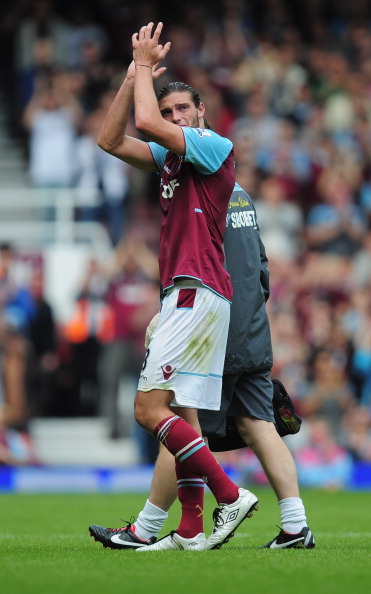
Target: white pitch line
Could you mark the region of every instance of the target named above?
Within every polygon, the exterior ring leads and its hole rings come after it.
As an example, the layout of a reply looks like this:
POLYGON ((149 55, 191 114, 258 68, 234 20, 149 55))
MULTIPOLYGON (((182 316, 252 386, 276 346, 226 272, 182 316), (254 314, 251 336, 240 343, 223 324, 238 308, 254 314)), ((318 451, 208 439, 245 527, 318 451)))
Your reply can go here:
MULTIPOLYGON (((326 532, 321 532, 315 531, 315 537, 346 538, 361 538, 359 537, 371 538, 371 532, 348 532, 344 533, 326 532)), ((239 531, 235 534, 234 538, 249 537, 253 536, 252 534, 239 531)))
POLYGON ((325 532, 317 532, 316 530, 315 535, 316 537, 316 535, 324 537, 344 537, 357 538, 364 537, 371 538, 371 532, 347 532, 343 533, 325 532))

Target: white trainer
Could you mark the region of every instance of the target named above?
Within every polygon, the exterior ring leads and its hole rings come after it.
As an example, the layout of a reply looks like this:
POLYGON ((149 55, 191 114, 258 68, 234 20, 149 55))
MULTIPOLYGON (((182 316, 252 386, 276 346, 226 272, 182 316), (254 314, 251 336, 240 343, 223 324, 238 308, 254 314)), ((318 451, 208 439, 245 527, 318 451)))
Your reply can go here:
POLYGON ((204 533, 200 533, 192 538, 185 538, 180 536, 176 531, 172 531, 171 533, 157 541, 152 545, 137 548, 136 551, 138 552, 170 550, 191 550, 196 551, 205 550, 207 541, 204 533))
POLYGON ((244 520, 251 517, 254 511, 259 509, 258 502, 258 498, 251 492, 243 488, 239 488, 239 497, 233 504, 221 504, 214 510, 213 514, 214 526, 212 534, 207 538, 207 549, 218 549, 233 536, 235 531, 244 520))

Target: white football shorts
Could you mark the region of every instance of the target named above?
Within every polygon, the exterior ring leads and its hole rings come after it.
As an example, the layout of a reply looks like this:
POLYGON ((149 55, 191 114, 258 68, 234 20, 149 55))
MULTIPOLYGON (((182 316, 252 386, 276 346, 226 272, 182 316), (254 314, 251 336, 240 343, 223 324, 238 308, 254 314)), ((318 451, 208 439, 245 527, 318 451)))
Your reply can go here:
POLYGON ((150 339, 138 384, 138 390, 146 392, 155 389, 174 391, 172 406, 220 410, 222 378, 230 314, 230 302, 195 281, 181 280, 174 286, 164 298, 158 324, 150 339))

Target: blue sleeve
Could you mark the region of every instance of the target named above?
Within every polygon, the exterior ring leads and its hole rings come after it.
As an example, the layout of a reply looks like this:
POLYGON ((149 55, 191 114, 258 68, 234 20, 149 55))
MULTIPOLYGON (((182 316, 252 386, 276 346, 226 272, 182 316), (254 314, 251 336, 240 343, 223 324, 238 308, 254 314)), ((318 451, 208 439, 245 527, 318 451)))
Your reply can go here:
POLYGON ((182 128, 184 134, 186 145, 185 161, 191 163, 201 174, 211 174, 217 171, 230 153, 233 147, 232 142, 228 139, 220 136, 211 130, 205 129, 186 127, 182 128))
POLYGON ((166 156, 168 150, 160 145, 154 142, 149 142, 148 144, 152 153, 154 159, 159 171, 162 171, 166 156))

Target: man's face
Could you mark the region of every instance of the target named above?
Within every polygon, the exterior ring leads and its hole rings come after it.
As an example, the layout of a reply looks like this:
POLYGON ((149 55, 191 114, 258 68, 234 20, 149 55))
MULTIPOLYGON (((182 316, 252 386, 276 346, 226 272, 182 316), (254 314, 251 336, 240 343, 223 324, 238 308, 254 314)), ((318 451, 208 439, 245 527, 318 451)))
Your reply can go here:
POLYGON ((203 116, 205 111, 203 102, 197 109, 194 103, 191 94, 187 91, 182 92, 175 92, 168 95, 159 101, 159 107, 161 114, 164 119, 180 126, 191 127, 201 127, 200 120, 203 116))

